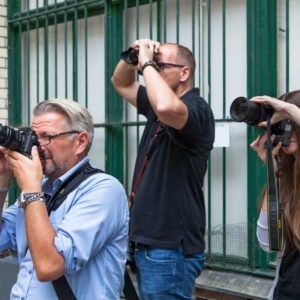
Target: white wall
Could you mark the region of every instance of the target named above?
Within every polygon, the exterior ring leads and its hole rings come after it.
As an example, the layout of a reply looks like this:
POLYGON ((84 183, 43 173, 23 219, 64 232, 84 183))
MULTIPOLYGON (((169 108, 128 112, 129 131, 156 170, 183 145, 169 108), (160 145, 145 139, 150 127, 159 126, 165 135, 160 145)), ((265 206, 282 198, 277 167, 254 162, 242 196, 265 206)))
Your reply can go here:
MULTIPOLYGON (((67 44, 65 44, 65 24, 57 24, 57 44, 55 47, 55 26, 49 26, 49 59, 48 63, 49 73, 49 97, 45 97, 44 93, 45 83, 44 79, 45 69, 44 41, 45 29, 34 30, 30 32, 30 52, 29 61, 27 58, 27 33, 23 34, 23 95, 24 108, 29 107, 27 103, 30 101, 30 117, 32 109, 37 102, 53 98, 63 98, 74 99, 73 94, 73 66, 72 23, 68 22, 66 31, 67 35, 67 44), (30 65, 30 73, 29 90, 28 85, 27 66, 30 65), (57 95, 55 95, 55 77, 57 77, 57 95), (55 51, 57 51, 57 66, 55 66, 55 51), (37 45, 37 35, 39 39, 39 43, 37 45), (30 100, 29 98, 28 89, 30 92, 30 100)), ((105 72, 104 41, 104 15, 88 18, 87 64, 85 60, 85 19, 78 20, 78 30, 77 34, 78 44, 78 102, 89 109, 93 117, 95 123, 103 123, 105 120, 105 87, 104 76, 105 72), (84 78, 87 70, 87 82, 84 78), (85 94, 86 88, 86 84, 88 93, 85 94)), ((97 128, 95 131, 95 139, 90 154, 93 163, 104 170, 104 159, 105 137, 103 128, 97 128)), ((25 123, 29 123, 28 118, 28 112, 25 108, 23 118, 25 123)))
POLYGON ((289 57, 287 62, 286 57, 286 45, 287 35, 286 12, 286 0, 278 0, 278 24, 277 28, 278 48, 278 57, 277 55, 278 71, 277 75, 278 81, 278 96, 286 92, 287 90, 286 79, 286 66, 288 63, 289 69, 289 86, 288 91, 291 91, 300 89, 300 80, 299 76, 300 66, 300 41, 299 36, 300 20, 298 12, 300 11, 300 1, 296 0, 289 0, 289 57))
MULTIPOLYGON (((7 59, 8 55, 7 44, 7 1, 5 0, 0 0, 0 123, 3 125, 7 125, 8 121, 8 64, 7 59)), ((5 205, 8 205, 7 201, 5 205)))

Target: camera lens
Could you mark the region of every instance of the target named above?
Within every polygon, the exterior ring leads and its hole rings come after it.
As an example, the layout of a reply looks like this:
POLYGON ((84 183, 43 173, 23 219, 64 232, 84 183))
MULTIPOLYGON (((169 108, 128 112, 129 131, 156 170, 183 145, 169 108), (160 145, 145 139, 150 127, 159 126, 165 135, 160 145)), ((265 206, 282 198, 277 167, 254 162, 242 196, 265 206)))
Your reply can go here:
POLYGON ((134 65, 137 65, 138 61, 138 55, 139 51, 138 50, 131 47, 128 50, 121 52, 121 59, 123 59, 126 63, 134 65))
POLYGON ((2 146, 10 149, 11 150, 17 150, 19 146, 19 135, 18 131, 11 128, 7 126, 2 126, 2 124, 0 124, 0 146, 2 146))
POLYGON ((231 105, 230 110, 231 118, 238 122, 244 122, 248 124, 249 125, 255 125, 259 123, 261 121, 265 120, 268 113, 272 113, 271 109, 269 109, 264 106, 254 102, 248 100, 247 98, 243 97, 239 97, 235 99, 231 105))
POLYGON ((131 64, 136 65, 138 62, 138 58, 139 52, 138 50, 133 48, 129 48, 129 54, 128 52, 129 61, 131 61, 131 64))

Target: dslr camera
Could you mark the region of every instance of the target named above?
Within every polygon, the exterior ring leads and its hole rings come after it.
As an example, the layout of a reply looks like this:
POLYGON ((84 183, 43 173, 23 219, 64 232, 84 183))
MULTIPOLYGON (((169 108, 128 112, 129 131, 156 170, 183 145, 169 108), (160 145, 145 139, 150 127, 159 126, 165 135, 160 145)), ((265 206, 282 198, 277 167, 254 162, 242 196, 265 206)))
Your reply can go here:
POLYGON ((41 149, 36 133, 31 128, 27 127, 16 129, 14 129, 8 126, 4 126, 0 123, 0 145, 11 150, 21 153, 26 156, 31 157, 31 151, 33 146, 37 146, 37 147, 41 156, 42 153, 41 149))
MULTIPOLYGON (((121 52, 121 59, 123 59, 126 63, 134 65, 136 65, 138 64, 138 60, 139 50, 131 47, 128 50, 121 52)), ((157 64, 159 63, 157 55, 157 53, 154 53, 153 56, 153 61, 157 64)))
MULTIPOLYGON (((266 121, 268 117, 271 117, 274 111, 272 107, 267 105, 257 103, 249 100, 245 97, 237 97, 232 103, 230 107, 230 114, 233 120, 239 122, 244 122, 249 125, 257 126, 261 121, 266 121)), ((291 120, 287 119, 279 122, 275 124, 271 125, 271 134, 275 134, 275 139, 273 143, 275 145, 280 141, 284 147, 289 146, 292 133, 292 125, 291 120)))

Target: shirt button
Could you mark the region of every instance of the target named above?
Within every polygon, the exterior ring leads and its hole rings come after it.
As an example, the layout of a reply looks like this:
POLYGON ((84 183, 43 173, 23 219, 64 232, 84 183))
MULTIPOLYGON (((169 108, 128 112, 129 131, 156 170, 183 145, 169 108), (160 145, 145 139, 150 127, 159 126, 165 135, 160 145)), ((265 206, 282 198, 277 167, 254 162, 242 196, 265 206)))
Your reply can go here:
POLYGON ((29 274, 32 274, 32 270, 29 270, 29 274))

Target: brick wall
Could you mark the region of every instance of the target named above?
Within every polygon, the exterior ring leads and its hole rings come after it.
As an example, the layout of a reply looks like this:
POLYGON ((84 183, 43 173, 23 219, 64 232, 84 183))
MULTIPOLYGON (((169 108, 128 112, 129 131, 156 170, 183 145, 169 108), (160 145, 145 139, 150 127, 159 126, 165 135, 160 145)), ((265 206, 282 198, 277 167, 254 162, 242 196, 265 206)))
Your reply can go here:
MULTIPOLYGON (((0 0, 0 123, 6 125, 8 122, 8 61, 7 38, 7 0, 0 0)), ((6 204, 7 206, 7 201, 6 204)))
POLYGON ((7 59, 8 55, 7 46, 7 0, 0 0, 0 123, 7 124, 8 120, 8 108, 7 110, 8 104, 8 66, 7 59))

